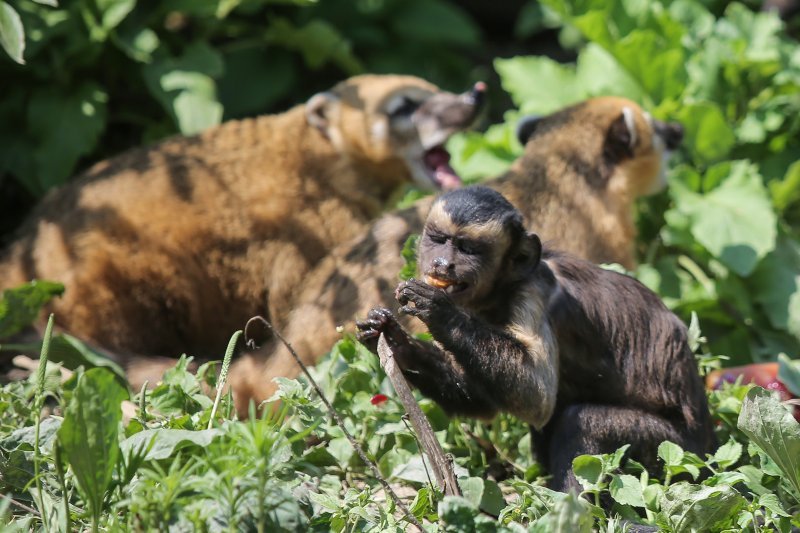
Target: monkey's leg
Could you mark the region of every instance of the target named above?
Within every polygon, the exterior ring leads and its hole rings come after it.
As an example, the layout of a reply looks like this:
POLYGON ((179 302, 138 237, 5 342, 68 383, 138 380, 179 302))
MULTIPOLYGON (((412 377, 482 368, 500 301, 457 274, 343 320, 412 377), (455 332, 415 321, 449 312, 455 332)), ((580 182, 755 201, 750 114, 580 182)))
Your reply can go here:
POLYGON ((534 434, 535 450, 540 461, 546 464, 551 475, 550 487, 555 490, 566 491, 572 488, 579 492, 583 490, 572 470, 573 458, 583 454, 612 453, 625 444, 631 444, 626 455, 641 463, 652 473, 658 473, 657 448, 662 441, 669 440, 684 447, 684 437, 672 423, 661 417, 636 408, 593 404, 579 404, 569 406, 552 419, 539 434, 534 434))

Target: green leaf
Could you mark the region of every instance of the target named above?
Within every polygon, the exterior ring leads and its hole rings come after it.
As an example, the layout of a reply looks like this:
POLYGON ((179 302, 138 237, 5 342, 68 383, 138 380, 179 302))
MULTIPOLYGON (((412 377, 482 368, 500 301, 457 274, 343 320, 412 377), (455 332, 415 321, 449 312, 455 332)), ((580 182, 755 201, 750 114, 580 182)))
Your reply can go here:
POLYGON ((786 208, 800 199, 800 161, 796 161, 788 169, 783 179, 779 181, 773 181, 769 183, 769 187, 773 202, 779 212, 783 212, 786 208))
POLYGON ((689 532, 702 532, 719 530, 732 523, 737 513, 746 503, 743 497, 731 487, 723 485, 713 487, 694 485, 684 482, 679 482, 669 486, 660 499, 661 513, 664 519, 676 533, 689 532))
POLYGON ((224 69, 221 55, 203 42, 197 42, 186 48, 182 56, 174 57, 162 57, 144 66, 144 77, 150 91, 173 117, 181 132, 187 135, 195 134, 222 121, 223 108, 217 99, 215 79, 221 76, 224 69))
POLYGON ((34 158, 37 182, 33 192, 40 194, 52 187, 63 184, 73 173, 80 158, 94 150, 99 139, 106 126, 107 104, 108 97, 104 89, 92 82, 84 82, 76 90, 67 91, 56 88, 41 89, 33 93, 28 109, 28 121, 30 132, 36 143, 34 158))
POLYGON ((638 81, 607 51, 598 45, 590 42, 581 52, 578 58, 576 73, 576 81, 579 86, 584 87, 590 96, 614 95, 628 98, 640 102, 645 102, 649 96, 638 81))
POLYGON ((717 464, 723 468, 729 468, 740 459, 742 452, 742 445, 732 438, 730 438, 727 443, 719 447, 712 458, 717 464))
POLYGON ((800 397, 800 360, 793 360, 781 352, 778 356, 779 368, 777 378, 795 397, 800 397))
POLYGON ((411 234, 404 244, 401 253, 404 263, 403 267, 398 275, 400 280, 404 281, 412 278, 417 275, 417 264, 416 255, 420 234, 411 234))
POLYGON ((761 304, 772 326, 789 332, 800 338, 800 244, 786 236, 779 236, 775 249, 762 260, 749 280, 754 301, 761 304))
POLYGON ((0 44, 11 59, 20 64, 24 64, 25 37, 22 22, 17 12, 6 2, 0 0, 0 44))
POLYGON ((0 339, 9 337, 33 322, 37 317, 42 307, 54 297, 63 294, 64 286, 59 283, 42 280, 35 280, 20 286, 4 290, 0 302, 0 339))
POLYGON ((743 432, 769 456, 778 466, 800 496, 800 424, 794 418, 791 412, 777 399, 769 392, 760 387, 754 387, 746 394, 738 420, 738 428, 743 432))
POLYGON ((515 105, 524 113, 534 113, 545 114, 582 100, 588 95, 579 85, 574 67, 565 66, 546 57, 530 57, 517 57, 509 59, 498 59, 494 60, 494 66, 500 77, 503 88, 509 93, 515 105))
POLYGON ((116 27, 133 9, 136 5, 136 0, 94 0, 101 15, 101 24, 104 29, 110 30, 116 27))
POLYGON ((645 502, 643 496, 643 488, 639 479, 631 475, 614 475, 609 486, 609 490, 612 498, 619 503, 625 505, 630 505, 636 507, 645 507, 645 502))
POLYGON ((494 481, 477 477, 459 478, 459 485, 462 490, 464 498, 470 501, 472 505, 478 507, 483 511, 496 516, 506 507, 506 504, 499 487, 494 481))
POLYGON ((479 512, 478 508, 465 498, 456 496, 446 496, 439 504, 438 509, 438 513, 441 523, 455 527, 454 531, 469 531, 474 530, 474 521, 479 512))
POLYGON ((598 486, 603 474, 603 467, 602 460, 598 457, 591 455, 583 455, 576 457, 573 461, 573 470, 578 480, 586 490, 599 490, 598 486))
POLYGON ((663 441, 658 448, 658 457, 662 459, 667 466, 677 466, 681 465, 685 451, 678 445, 668 441, 663 441))
POLYGON ((611 49, 612 54, 656 101, 679 97, 685 87, 687 76, 684 53, 680 47, 670 48, 662 36, 651 30, 634 30, 618 41, 611 49))
POLYGON ((710 162, 717 161, 727 156, 734 145, 736 140, 733 130, 726 120, 718 104, 711 102, 698 102, 685 105, 681 108, 676 117, 683 126, 685 131, 685 139, 683 144, 688 147, 692 154, 702 162, 710 162))
POLYGON ((774 249, 777 235, 776 217, 762 182, 754 166, 744 160, 731 163, 724 163, 710 168, 706 175, 719 172, 728 176, 723 183, 705 195, 694 193, 678 183, 673 183, 670 192, 675 202, 675 209, 689 219, 692 236, 723 263, 741 276, 748 276, 764 256, 774 249))
POLYGON ((532 524, 528 531, 532 533, 591 533, 594 522, 588 502, 572 493, 568 493, 554 503, 551 510, 532 524))
POLYGON ((119 456, 118 430, 122 415, 121 402, 128 398, 128 393, 117 381, 113 373, 105 369, 96 368, 87 371, 78 378, 78 383, 64 411, 64 420, 58 432, 58 443, 77 480, 82 496, 88 503, 91 514, 95 517, 100 516, 106 491, 111 480, 113 471, 119 456))
POLYGON ((144 460, 160 460, 172 457, 180 450, 193 446, 205 448, 217 437, 224 432, 219 429, 192 431, 177 429, 158 428, 142 431, 126 439, 120 443, 121 450, 126 455, 143 447, 148 450, 144 460))

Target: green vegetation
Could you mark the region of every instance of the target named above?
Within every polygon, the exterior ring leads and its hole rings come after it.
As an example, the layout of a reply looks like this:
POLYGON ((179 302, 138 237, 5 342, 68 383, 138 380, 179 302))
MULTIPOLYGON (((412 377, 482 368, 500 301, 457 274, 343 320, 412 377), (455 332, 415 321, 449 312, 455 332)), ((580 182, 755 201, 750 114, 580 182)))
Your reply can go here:
MULTIPOLYGON (((755 13, 743 4, 687 1, 545 1, 525 9, 518 32, 558 27, 561 45, 576 52, 575 64, 561 64, 541 56, 495 60, 495 67, 516 108, 484 134, 466 134, 451 141, 454 164, 472 180, 498 174, 522 151, 513 134, 515 121, 523 113, 545 113, 592 95, 618 94, 638 100, 657 118, 682 121, 688 134, 664 193, 641 202, 639 213, 641 267, 634 273, 689 323, 701 368, 763 360, 800 353, 800 47, 774 15, 755 13)), ((54 337, 39 373, 0 388, 0 522, 11 529, 406 531, 406 521, 304 381, 283 380, 273 408, 261 420, 234 421, 229 396, 208 397, 217 386, 215 364, 203 365, 192 375, 183 357, 155 389, 132 395, 124 386, 119 369, 66 334, 54 337), (41 402, 52 416, 40 417, 41 402)), ((175 131, 190 132, 217 121, 288 102, 305 68, 319 68, 320 89, 342 73, 395 70, 415 72, 447 85, 474 75, 458 50, 473 50, 481 43, 477 27, 452 3, 421 1, 284 3, 255 1, 182 2, 167 9, 135 2, 75 1, 60 7, 24 0, 0 1, 0 45, 13 56, 19 52, 8 32, 11 8, 19 14, 26 35, 25 66, 0 61, 0 79, 15 79, 0 101, 0 175, 12 175, 37 195, 68 177, 79 164, 175 131), (81 134, 58 127, 69 122, 81 134)), ((541 470, 531 453, 527 426, 505 414, 488 423, 448 417, 428 399, 420 401, 447 453, 453 454, 465 497, 445 498, 431 485, 418 447, 375 357, 347 337, 312 372, 348 428, 415 515, 433 531, 622 531, 628 521, 652 523, 667 531, 789 531, 800 526, 800 426, 785 406, 763 389, 733 384, 709 394, 721 446, 712 456, 699 457, 666 442, 658 450, 665 469, 655 479, 618 453, 577 457, 574 466, 587 498, 552 492, 542 486, 541 470)), ((41 282, 5 294, 0 306, 0 334, 17 332, 61 286, 41 282)))

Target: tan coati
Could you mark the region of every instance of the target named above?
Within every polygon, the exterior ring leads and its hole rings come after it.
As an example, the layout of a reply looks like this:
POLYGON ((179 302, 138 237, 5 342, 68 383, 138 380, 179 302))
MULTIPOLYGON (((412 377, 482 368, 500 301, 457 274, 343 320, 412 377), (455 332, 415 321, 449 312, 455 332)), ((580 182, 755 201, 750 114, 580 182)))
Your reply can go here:
POLYGON ((572 460, 580 454, 612 453, 624 445, 630 445, 627 454, 655 474, 660 472, 657 449, 667 439, 699 455, 712 451, 715 440, 704 389, 688 339, 687 327, 652 292, 635 279, 542 246, 537 234, 527 232, 522 215, 500 193, 487 187, 471 187, 442 194, 430 210, 418 247, 418 268, 421 279, 403 282, 395 289, 400 313, 417 317, 429 330, 434 342, 419 341, 408 334, 387 308, 373 308, 359 326, 359 339, 376 353, 378 338, 383 333, 397 363, 408 380, 450 413, 491 419, 497 412, 509 412, 530 425, 537 459, 549 470, 551 488, 583 490, 572 471, 572 460))
POLYGON ((454 133, 473 123, 482 101, 483 83, 461 95, 444 92, 428 82, 411 76, 363 75, 345 81, 282 114, 226 123, 193 137, 175 137, 146 148, 135 149, 94 166, 75 181, 51 193, 39 205, 0 259, 0 289, 36 278, 64 282, 66 293, 49 306, 60 328, 123 357, 137 355, 220 357, 231 334, 254 314, 266 313, 272 320, 289 311, 294 291, 303 286, 308 270, 337 245, 364 233, 392 196, 410 181, 430 189, 457 188, 460 179, 451 170, 443 143, 454 133))
MULTIPOLYGON (((677 124, 654 120, 635 103, 621 98, 603 97, 589 100, 545 117, 523 120, 517 131, 526 149, 508 172, 486 184, 503 193, 530 221, 535 221, 537 233, 554 247, 597 263, 616 262, 630 268, 635 265, 633 203, 636 198, 659 190, 665 186, 665 168, 669 151, 677 148, 682 140, 682 128, 677 124)), ((335 327, 342 325, 351 330, 355 316, 363 316, 374 305, 391 306, 398 273, 403 265, 400 252, 409 235, 420 232, 433 199, 425 198, 410 208, 386 214, 373 223, 366 234, 350 243, 339 246, 306 277, 303 290, 293 301, 294 309, 287 323, 275 323, 306 362, 311 363, 328 351, 339 336, 335 327)), ((293 377, 299 373, 295 362, 282 345, 270 342, 255 352, 244 356, 232 366, 230 377, 240 413, 246 413, 250 399, 260 401, 270 396, 276 386, 271 379, 278 376, 293 377)))

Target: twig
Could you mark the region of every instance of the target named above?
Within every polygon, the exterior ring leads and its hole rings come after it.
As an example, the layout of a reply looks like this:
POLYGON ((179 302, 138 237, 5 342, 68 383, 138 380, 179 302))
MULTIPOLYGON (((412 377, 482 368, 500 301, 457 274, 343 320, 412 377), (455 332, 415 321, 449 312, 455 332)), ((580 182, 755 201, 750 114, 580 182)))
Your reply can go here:
POLYGON ((439 487, 445 495, 461 496, 461 491, 451 462, 445 454, 436 438, 428 420, 417 403, 405 378, 397 365, 392 351, 382 333, 379 338, 377 350, 382 365, 408 415, 426 453, 430 460, 439 487))
POLYGON ((331 404, 302 361, 290 343, 263 317, 257 316, 249 320, 245 330, 250 330, 251 322, 256 321, 263 322, 286 347, 305 375, 333 418, 361 459, 372 471, 374 475, 397 506, 405 515, 407 520, 424 533, 422 525, 401 500, 381 474, 377 467, 367 456, 359 444, 346 428, 343 420, 331 404))
POLYGON ((9 496, 5 494, 0 493, 0 497, 1 497, 7 500, 12 504, 29 513, 39 516, 42 516, 37 510, 15 500, 9 496))

